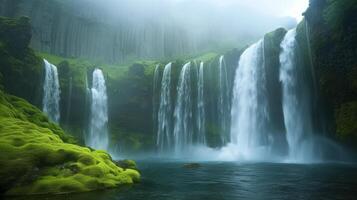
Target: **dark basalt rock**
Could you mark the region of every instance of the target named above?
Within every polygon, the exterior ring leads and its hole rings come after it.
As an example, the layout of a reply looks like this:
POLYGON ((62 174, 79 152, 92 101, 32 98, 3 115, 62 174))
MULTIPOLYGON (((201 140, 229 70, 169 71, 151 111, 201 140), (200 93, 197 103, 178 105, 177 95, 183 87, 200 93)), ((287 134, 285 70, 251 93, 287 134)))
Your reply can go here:
POLYGON ((127 160, 127 159, 125 160, 113 161, 117 166, 122 168, 125 169, 131 169, 138 170, 135 161, 131 160, 127 160))
POLYGON ((198 163, 187 163, 183 165, 183 168, 190 169, 197 169, 201 167, 202 166, 198 163))

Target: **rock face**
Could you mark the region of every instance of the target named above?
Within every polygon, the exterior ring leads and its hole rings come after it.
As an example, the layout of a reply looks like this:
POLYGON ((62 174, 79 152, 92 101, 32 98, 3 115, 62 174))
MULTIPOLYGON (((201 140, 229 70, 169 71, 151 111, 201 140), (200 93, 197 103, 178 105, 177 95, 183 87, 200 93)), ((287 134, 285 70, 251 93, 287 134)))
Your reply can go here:
POLYGON ((33 36, 31 42, 31 47, 37 50, 66 57, 80 57, 104 61, 107 63, 121 63, 134 58, 148 59, 149 58, 156 59, 194 53, 196 48, 192 40, 182 29, 171 24, 162 22, 154 23, 149 22, 139 23, 123 20, 118 20, 112 23, 103 22, 97 18, 98 11, 94 11, 94 5, 87 1, 78 1, 34 0, 25 1, 21 0, 0 0, 0 15, 13 17, 14 16, 30 16, 33 29, 33 36))
MULTIPOLYGON (((311 57, 314 67, 316 75, 317 88, 321 97, 318 104, 325 106, 325 111, 321 114, 328 119, 328 124, 322 124, 326 131, 333 134, 336 133, 338 138, 343 141, 355 145, 357 142, 357 86, 356 82, 357 72, 357 22, 357 3, 353 0, 343 0, 339 1, 335 0, 330 1, 324 0, 315 0, 310 2, 310 6, 305 15, 307 24, 301 24, 298 33, 298 38, 306 38, 306 33, 309 37, 311 46, 311 57)), ((307 48, 305 52, 310 52, 307 48)))
POLYGON ((41 59, 35 55, 33 51, 28 48, 31 38, 31 26, 28 18, 24 17, 17 19, 12 19, 0 17, 0 74, 2 74, 2 84, 6 92, 26 99, 33 104, 37 105, 41 105, 41 91, 43 63, 41 59))

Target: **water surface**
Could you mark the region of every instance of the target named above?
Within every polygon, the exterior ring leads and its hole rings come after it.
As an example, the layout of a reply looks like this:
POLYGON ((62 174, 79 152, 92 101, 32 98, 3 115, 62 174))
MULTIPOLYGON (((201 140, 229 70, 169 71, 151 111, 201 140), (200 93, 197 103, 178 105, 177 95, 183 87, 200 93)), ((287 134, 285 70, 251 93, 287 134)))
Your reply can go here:
MULTIPOLYGON (((217 162, 201 162, 199 168, 183 168, 184 162, 172 161, 155 162, 151 161, 140 161, 138 164, 142 174, 142 182, 126 188, 67 195, 34 197, 33 199, 42 199, 61 200, 65 199, 76 200, 167 200, 193 200, 197 199, 212 200, 249 199, 357 199, 357 164, 338 164, 334 163, 324 164, 307 164, 257 163, 217 162)), ((27 197, 15 199, 31 199, 27 197)))

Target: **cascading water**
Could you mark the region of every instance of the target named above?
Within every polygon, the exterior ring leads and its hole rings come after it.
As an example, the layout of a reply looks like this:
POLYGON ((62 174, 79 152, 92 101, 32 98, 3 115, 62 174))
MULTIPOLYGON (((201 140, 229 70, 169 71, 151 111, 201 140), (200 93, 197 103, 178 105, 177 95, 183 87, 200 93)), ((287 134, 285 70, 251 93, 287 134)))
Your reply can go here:
POLYGON ((181 153, 193 144, 193 116, 191 88, 191 63, 189 62, 184 65, 181 71, 178 84, 177 91, 177 99, 174 114, 174 119, 175 123, 174 128, 174 149, 176 154, 181 153))
POLYGON ((229 129, 228 130, 229 124, 228 118, 229 116, 229 107, 230 109, 229 102, 229 95, 228 80, 226 67, 224 59, 224 58, 223 54, 219 59, 219 70, 218 77, 219 75, 218 83, 219 87, 218 112, 220 124, 221 140, 222 144, 226 144, 228 139, 227 136, 229 129))
POLYGON ((93 72, 91 95, 90 119, 89 128, 89 133, 86 138, 86 145, 96 149, 108 150, 108 142, 109 144, 107 127, 108 119, 108 112, 107 97, 105 81, 102 71, 99 69, 95 69, 93 72))
POLYGON ((159 107, 158 114, 158 118, 157 123, 158 121, 157 139, 156 143, 159 150, 161 152, 168 149, 172 145, 171 124, 172 107, 171 98, 171 69, 172 63, 168 63, 165 67, 163 73, 161 84, 160 104, 159 107))
POLYGON ((267 110, 264 67, 263 50, 264 46, 262 40, 247 49, 241 56, 235 77, 233 92, 233 99, 231 113, 232 118, 231 123, 231 142, 235 147, 239 157, 243 159, 259 159, 265 156, 264 154, 270 151, 269 135, 265 132, 267 121, 267 110))
POLYGON ((280 81, 282 82, 283 94, 283 107, 284 119, 286 130, 286 135, 289 148, 289 159, 296 161, 302 161, 308 159, 307 157, 312 155, 312 148, 311 135, 313 131, 311 113, 310 97, 309 90, 303 78, 303 70, 302 66, 298 66, 297 58, 296 54, 297 52, 296 29, 291 29, 285 36, 281 44, 282 51, 280 55, 280 62, 281 66, 280 71, 280 81))
POLYGON ((60 95, 60 88, 58 76, 57 67, 46 60, 44 58, 45 70, 45 77, 43 89, 44 90, 43 101, 43 112, 46 113, 50 120, 59 123, 60 119, 60 111, 59 107, 60 95))
POLYGON ((205 129, 205 111, 204 92, 204 63, 202 62, 201 61, 198 72, 198 75, 197 100, 197 142, 204 145, 206 144, 205 129))

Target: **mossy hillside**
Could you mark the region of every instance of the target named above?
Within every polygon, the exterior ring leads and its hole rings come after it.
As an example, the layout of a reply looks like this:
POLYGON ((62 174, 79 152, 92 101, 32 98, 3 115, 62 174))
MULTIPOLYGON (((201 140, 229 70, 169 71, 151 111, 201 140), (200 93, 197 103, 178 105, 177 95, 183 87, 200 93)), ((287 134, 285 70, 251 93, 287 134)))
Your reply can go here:
POLYGON ((31 27, 28 18, 24 17, 13 19, 2 17, 0 17, 0 72, 2 75, 2 84, 5 91, 11 94, 24 98, 34 104, 40 106, 41 104, 41 99, 40 99, 42 92, 41 88, 43 68, 43 64, 40 58, 30 49, 28 47, 31 37, 31 27))
POLYGON ((131 184, 140 179, 140 175, 137 171, 130 169, 125 170, 115 165, 108 154, 103 151, 94 151, 88 148, 79 146, 74 144, 64 143, 63 140, 68 140, 69 136, 66 136, 60 128, 49 122, 46 117, 42 115, 40 111, 23 100, 5 94, 0 91, 0 151, 2 152, 0 156, 0 184, 1 192, 7 195, 30 194, 34 194, 80 192, 98 189, 116 187, 122 184, 131 184))
MULTIPOLYGON (((28 103, 24 100, 15 96, 8 95, 4 97, 3 101, 6 102, 11 102, 11 104, 7 104, 9 107, 10 105, 12 109, 10 113, 13 113, 12 117, 16 118, 23 121, 27 121, 36 125, 42 127, 49 129, 55 134, 59 136, 64 142, 71 143, 76 143, 75 139, 71 136, 64 133, 60 127, 56 124, 49 121, 50 120, 34 106, 28 103)), ((10 112, 1 112, 0 116, 8 116, 6 115, 10 112)))

